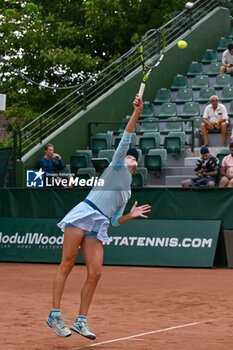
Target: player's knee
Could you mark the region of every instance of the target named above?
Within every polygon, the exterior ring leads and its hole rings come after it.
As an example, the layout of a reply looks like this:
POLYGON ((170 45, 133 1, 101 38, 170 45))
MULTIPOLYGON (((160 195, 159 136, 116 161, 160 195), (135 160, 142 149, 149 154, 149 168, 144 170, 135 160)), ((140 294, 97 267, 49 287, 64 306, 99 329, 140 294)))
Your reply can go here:
POLYGON ((102 269, 101 268, 97 268, 91 271, 89 271, 88 276, 88 281, 91 282, 97 282, 100 278, 102 273, 102 269))
POLYGON ((67 274, 72 270, 74 263, 74 259, 70 258, 68 258, 64 260, 63 259, 60 265, 60 270, 63 274, 67 274))

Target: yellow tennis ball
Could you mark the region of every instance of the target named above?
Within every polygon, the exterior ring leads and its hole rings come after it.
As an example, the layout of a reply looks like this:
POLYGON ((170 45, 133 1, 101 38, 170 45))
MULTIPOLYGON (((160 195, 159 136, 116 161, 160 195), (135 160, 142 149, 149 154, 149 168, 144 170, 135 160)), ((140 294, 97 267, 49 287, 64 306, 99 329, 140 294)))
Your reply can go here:
POLYGON ((188 45, 186 41, 182 40, 180 40, 180 42, 179 40, 177 44, 180 49, 185 49, 188 45))

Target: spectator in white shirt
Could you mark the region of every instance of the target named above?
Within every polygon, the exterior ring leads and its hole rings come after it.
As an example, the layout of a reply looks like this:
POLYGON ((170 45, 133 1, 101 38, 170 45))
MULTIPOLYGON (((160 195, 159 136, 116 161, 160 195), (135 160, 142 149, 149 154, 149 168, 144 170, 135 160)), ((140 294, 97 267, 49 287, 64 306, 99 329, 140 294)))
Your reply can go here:
POLYGON ((230 73, 231 75, 233 72, 233 43, 231 43, 228 45, 228 49, 223 52, 222 59, 222 65, 220 69, 220 74, 230 73))
POLYGON ((216 95, 212 95, 210 99, 210 104, 206 106, 203 117, 203 122, 201 125, 201 129, 202 135, 204 139, 204 146, 208 146, 208 138, 207 131, 210 130, 219 129, 221 130, 222 140, 222 146, 226 145, 227 126, 228 120, 228 114, 225 106, 222 104, 218 102, 218 98, 216 95))

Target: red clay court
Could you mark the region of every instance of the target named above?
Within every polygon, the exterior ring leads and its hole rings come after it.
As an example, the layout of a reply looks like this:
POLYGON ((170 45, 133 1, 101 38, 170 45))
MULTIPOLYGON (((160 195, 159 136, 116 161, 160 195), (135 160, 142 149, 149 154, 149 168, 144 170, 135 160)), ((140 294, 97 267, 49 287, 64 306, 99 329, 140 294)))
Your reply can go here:
MULTIPOLYGON (((2 302, 0 326, 0 350, 77 350, 93 348, 104 350, 155 350, 182 350, 186 349, 195 350, 230 350, 233 345, 233 319, 232 315, 233 305, 232 293, 233 289, 233 271, 229 269, 207 269, 120 267, 104 266, 103 271, 88 317, 90 329, 98 336, 94 342, 73 333, 70 338, 60 338, 47 326, 45 321, 51 306, 51 289, 52 281, 57 265, 53 264, 30 264, 0 263, 1 286, 0 295, 2 302)), ((80 288, 86 276, 85 266, 76 264, 68 280, 64 294, 62 308, 64 318, 71 321, 66 322, 69 328, 78 312, 80 288)))

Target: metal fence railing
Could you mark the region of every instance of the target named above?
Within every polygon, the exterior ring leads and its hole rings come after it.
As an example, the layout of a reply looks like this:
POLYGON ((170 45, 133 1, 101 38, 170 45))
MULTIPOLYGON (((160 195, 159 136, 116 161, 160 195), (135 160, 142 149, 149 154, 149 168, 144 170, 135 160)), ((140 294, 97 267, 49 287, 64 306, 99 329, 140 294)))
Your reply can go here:
MULTIPOLYGON (((112 87, 121 81, 141 65, 138 50, 139 44, 138 44, 103 70, 90 78, 79 87, 59 102, 25 126, 19 130, 15 131, 14 140, 15 158, 19 159, 36 145, 41 142, 54 131, 81 111, 86 109, 89 104, 108 91, 112 87)), ((165 38, 167 46, 179 37, 201 19, 210 11, 221 4, 216 0, 199 0, 194 2, 192 9, 185 9, 170 21, 160 28, 165 38)))

